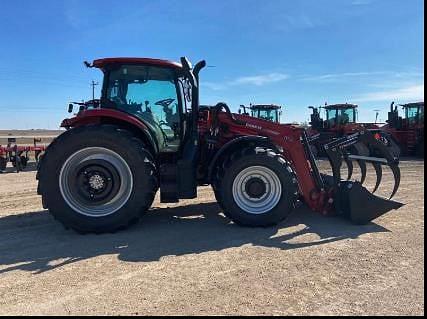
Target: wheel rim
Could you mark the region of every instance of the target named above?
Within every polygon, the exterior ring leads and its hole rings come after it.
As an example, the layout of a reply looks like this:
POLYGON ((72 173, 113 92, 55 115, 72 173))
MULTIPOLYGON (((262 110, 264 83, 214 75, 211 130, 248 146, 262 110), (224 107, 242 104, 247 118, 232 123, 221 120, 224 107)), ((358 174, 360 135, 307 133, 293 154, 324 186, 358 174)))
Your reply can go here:
POLYGON ((280 180, 276 173, 266 167, 260 166, 251 166, 241 171, 234 179, 232 190, 234 200, 241 209, 251 214, 263 214, 273 209, 279 203, 282 193, 282 188, 280 180))
POLYGON ((120 209, 128 200, 132 192, 133 186, 133 177, 130 168, 124 159, 118 154, 108 149, 99 147, 90 147, 78 151, 70 156, 64 164, 61 169, 59 177, 59 183, 60 191, 66 203, 75 211, 80 214, 91 217, 101 217, 111 215, 120 209))

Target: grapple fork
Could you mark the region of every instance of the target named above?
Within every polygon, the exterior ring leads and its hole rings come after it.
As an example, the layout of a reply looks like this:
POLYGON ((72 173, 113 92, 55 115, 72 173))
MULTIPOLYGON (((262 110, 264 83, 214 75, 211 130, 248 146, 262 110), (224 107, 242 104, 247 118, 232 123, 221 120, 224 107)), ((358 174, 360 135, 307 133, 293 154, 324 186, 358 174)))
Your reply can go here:
POLYGON ((400 183, 400 170, 398 166, 399 160, 392 155, 383 143, 379 142, 369 131, 361 131, 338 139, 324 145, 325 150, 332 168, 333 175, 331 180, 332 186, 335 190, 335 207, 337 211, 351 218, 353 222, 360 224, 366 223, 393 209, 400 208, 402 204, 391 200, 398 190, 400 183), (395 182, 390 198, 386 199, 373 195, 381 183, 382 177, 382 165, 389 166, 393 174, 395 182), (366 163, 371 163, 375 170, 377 176, 375 186, 372 193, 362 186, 366 176, 366 163), (353 170, 353 161, 357 162, 361 169, 362 176, 360 182, 356 182, 350 181, 353 170), (341 167, 344 160, 347 164, 348 170, 347 182, 341 179, 341 167), (381 157, 373 157, 369 156, 369 150, 373 150, 375 154, 381 154, 381 157))

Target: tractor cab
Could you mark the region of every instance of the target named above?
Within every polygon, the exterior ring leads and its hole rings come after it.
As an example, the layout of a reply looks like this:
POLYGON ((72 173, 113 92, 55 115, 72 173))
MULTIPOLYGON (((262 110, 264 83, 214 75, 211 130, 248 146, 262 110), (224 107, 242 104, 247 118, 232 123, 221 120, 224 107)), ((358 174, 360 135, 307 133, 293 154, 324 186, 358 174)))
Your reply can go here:
POLYGON ((408 126, 416 126, 420 125, 424 123, 424 102, 419 102, 417 103, 410 103, 402 105, 403 108, 405 113, 405 118, 408 126))
POLYGON ((356 110, 358 106, 353 104, 349 104, 344 104, 327 105, 324 107, 326 112, 326 124, 329 128, 342 126, 353 123, 356 123, 357 112, 356 110))
MULTIPOLYGON (((198 73, 203 66, 203 61, 192 67, 187 60, 181 61, 181 64, 165 60, 142 58, 109 58, 96 60, 92 64, 85 62, 85 66, 102 70, 104 74, 101 96, 100 100, 95 100, 84 103, 70 103, 68 111, 73 112, 73 104, 79 105, 79 111, 76 116, 86 115, 87 111, 93 110, 104 111, 114 110, 142 123, 151 142, 155 144, 155 152, 166 153, 182 151, 189 139, 196 138, 198 107, 198 73)), ((67 121, 62 125, 67 127, 67 121)), ((96 114, 102 116, 101 112, 96 114)))
POLYGON ((327 105, 318 107, 310 106, 309 107, 312 111, 310 118, 310 124, 312 128, 319 131, 320 130, 339 128, 346 125, 351 124, 355 124, 357 121, 357 105, 351 104, 341 104, 327 105), (321 113, 321 108, 325 109, 326 119, 322 118, 321 113))
POLYGON ((387 123, 392 127, 399 130, 404 129, 409 129, 417 127, 423 126, 424 122, 424 102, 419 102, 403 104, 401 105, 404 111, 404 118, 399 116, 398 107, 393 101, 390 107, 390 111, 388 114, 388 118, 387 123))
POLYGON ((153 135, 153 139, 158 142, 159 149, 163 152, 176 152, 179 148, 184 130, 182 119, 185 115, 187 108, 186 102, 191 102, 191 87, 186 77, 182 72, 180 66, 174 63, 167 65, 136 64, 126 61, 117 61, 110 63, 102 61, 95 61, 94 65, 103 69, 104 73, 104 81, 101 100, 101 108, 110 108, 126 113, 139 119, 147 126, 153 135))
MULTIPOLYGON (((250 112, 250 116, 262 119, 276 123, 280 123, 280 117, 282 112, 281 110, 281 106, 273 104, 250 104, 249 108, 248 108, 250 112)), ((239 114, 242 114, 249 115, 244 105, 241 105, 239 110, 239 114)))

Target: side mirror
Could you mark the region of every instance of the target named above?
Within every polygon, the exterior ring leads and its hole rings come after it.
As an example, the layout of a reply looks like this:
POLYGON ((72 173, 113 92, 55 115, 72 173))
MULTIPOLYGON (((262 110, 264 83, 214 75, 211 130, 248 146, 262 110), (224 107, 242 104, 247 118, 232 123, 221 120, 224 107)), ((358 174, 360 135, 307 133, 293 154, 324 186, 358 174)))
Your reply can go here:
POLYGON ((71 102, 68 106, 68 113, 72 113, 73 112, 73 108, 74 106, 71 102))

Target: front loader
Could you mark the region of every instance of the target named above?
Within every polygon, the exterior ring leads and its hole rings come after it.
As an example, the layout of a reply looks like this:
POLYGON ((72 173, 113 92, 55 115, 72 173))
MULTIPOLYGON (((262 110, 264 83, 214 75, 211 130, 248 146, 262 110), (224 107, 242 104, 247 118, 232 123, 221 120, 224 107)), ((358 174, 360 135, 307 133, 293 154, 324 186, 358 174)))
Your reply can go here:
POLYGON ((197 197, 197 187, 210 184, 225 215, 239 225, 252 226, 267 226, 274 225, 285 219, 293 210, 297 200, 302 200, 313 210, 325 215, 343 215, 358 223, 367 223, 390 210, 399 208, 402 204, 371 194, 360 182, 340 179, 340 168, 343 161, 372 162, 378 175, 381 165, 389 165, 395 177, 395 185, 391 197, 396 193, 400 180, 398 161, 366 129, 337 140, 326 146, 333 176, 321 174, 311 151, 306 131, 299 126, 280 124, 265 120, 231 113, 226 103, 220 103, 211 107, 199 107, 199 72, 205 65, 204 60, 192 67, 187 58, 181 58, 181 63, 145 58, 107 58, 85 64, 102 70, 104 74, 101 101, 87 107, 80 105, 78 113, 60 124, 67 130, 51 143, 41 161, 37 175, 39 181, 38 190, 45 208, 64 225, 82 233, 92 232, 96 233, 111 232, 124 228, 136 221, 152 204, 155 194, 159 190, 161 202, 168 203, 197 197), (348 155, 347 150, 358 142, 377 150, 382 156, 376 157, 348 155))

